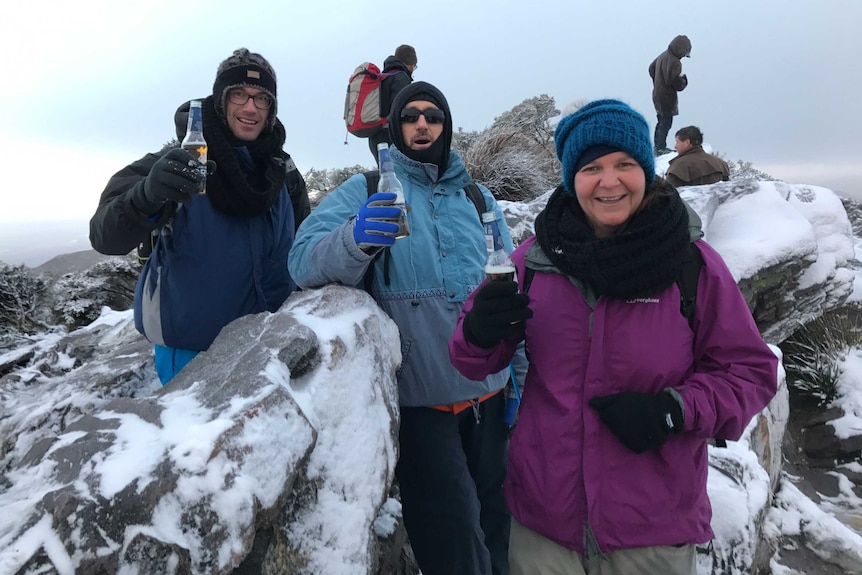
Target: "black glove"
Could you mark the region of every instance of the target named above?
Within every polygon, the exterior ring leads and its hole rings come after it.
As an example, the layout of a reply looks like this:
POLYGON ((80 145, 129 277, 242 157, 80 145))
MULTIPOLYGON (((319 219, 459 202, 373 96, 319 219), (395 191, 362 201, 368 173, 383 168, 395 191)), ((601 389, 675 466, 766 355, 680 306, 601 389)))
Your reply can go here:
POLYGON ((657 394, 629 392, 605 396, 597 396, 589 400, 589 405, 598 411, 601 420, 618 438, 627 448, 636 453, 641 453, 661 446, 666 442, 671 433, 681 433, 683 425, 683 414, 681 406, 667 390, 657 394))
POLYGON ((166 201, 184 202, 190 200, 192 195, 200 193, 203 189, 205 177, 200 169, 198 160, 187 151, 180 148, 170 150, 153 165, 147 178, 135 186, 132 197, 132 203, 137 210, 148 215, 157 212, 166 201))
POLYGON ((475 296, 472 309, 465 316, 463 322, 463 331, 465 339, 470 343, 479 347, 488 348, 496 346, 502 339, 523 328, 523 322, 533 316, 532 310, 528 307, 529 297, 525 294, 518 293, 518 284, 513 281, 490 281, 481 288, 475 296))

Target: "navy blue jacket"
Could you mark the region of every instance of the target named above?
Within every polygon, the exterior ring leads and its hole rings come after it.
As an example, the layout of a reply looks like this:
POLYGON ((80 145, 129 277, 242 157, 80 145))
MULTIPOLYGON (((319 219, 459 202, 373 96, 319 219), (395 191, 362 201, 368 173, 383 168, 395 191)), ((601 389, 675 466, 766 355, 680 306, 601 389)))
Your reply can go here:
MULTIPOLYGON (((132 188, 149 173, 161 153, 148 155, 120 171, 111 179, 102 195, 99 208, 91 220, 91 243, 98 252, 109 254, 126 254, 148 237, 152 230, 159 229, 153 251, 143 268, 135 292, 134 316, 137 329, 151 342, 169 347, 200 351, 206 350, 224 326, 243 315, 277 310, 296 286, 287 270, 287 259, 298 225, 309 213, 308 198, 304 181, 288 156, 288 174, 280 196, 266 213, 252 217, 230 216, 216 210, 205 194, 195 197, 184 205, 149 218, 134 209, 130 199, 132 188)), ((233 148, 243 168, 251 170, 251 157, 245 147, 233 148)))

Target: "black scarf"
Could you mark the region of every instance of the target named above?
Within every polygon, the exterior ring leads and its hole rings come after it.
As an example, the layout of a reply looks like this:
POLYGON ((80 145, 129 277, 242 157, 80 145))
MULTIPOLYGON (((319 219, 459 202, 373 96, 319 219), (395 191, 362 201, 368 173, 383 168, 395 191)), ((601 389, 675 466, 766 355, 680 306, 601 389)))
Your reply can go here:
POLYGON ((249 217, 258 215, 267 211, 277 199, 285 180, 285 154, 282 149, 285 141, 285 130, 280 121, 276 120, 272 128, 265 128, 254 142, 239 141, 215 111, 213 99, 211 95, 205 99, 202 107, 204 131, 208 147, 208 159, 216 163, 215 173, 207 176, 206 193, 215 208, 221 212, 232 216, 249 217), (241 167, 233 147, 246 146, 253 160, 254 170, 248 173, 241 167))
MULTIPOLYGON (((690 241, 687 210, 676 190, 647 189, 647 193, 657 195, 609 238, 598 238, 588 223, 585 215, 576 198, 559 186, 535 221, 537 241, 545 254, 560 271, 589 285, 600 295, 621 299, 641 298, 657 294, 674 283, 679 275, 690 241)), ((654 187, 670 186, 660 180, 654 187)))

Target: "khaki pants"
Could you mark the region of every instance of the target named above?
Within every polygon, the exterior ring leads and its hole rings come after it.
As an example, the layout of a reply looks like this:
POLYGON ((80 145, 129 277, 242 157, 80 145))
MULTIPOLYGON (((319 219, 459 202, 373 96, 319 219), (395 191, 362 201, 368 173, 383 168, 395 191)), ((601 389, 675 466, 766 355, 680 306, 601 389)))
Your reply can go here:
POLYGON ((585 561, 581 555, 558 544, 521 525, 513 518, 511 522, 509 557, 511 575, 696 575, 696 545, 646 547, 620 550, 585 561))

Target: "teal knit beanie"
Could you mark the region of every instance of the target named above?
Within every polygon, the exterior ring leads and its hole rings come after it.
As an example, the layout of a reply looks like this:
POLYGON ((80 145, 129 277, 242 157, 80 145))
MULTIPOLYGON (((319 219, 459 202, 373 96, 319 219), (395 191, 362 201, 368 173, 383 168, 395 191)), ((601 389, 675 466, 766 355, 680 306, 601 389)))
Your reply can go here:
POLYGON ((556 127, 554 137, 556 154, 562 165, 563 188, 570 194, 574 194, 574 176, 578 168, 584 165, 580 160, 586 150, 598 146, 627 153, 644 169, 647 187, 655 178, 655 162, 653 154, 653 145, 648 124, 644 117, 625 103, 615 99, 604 99, 591 102, 561 120, 556 127))

